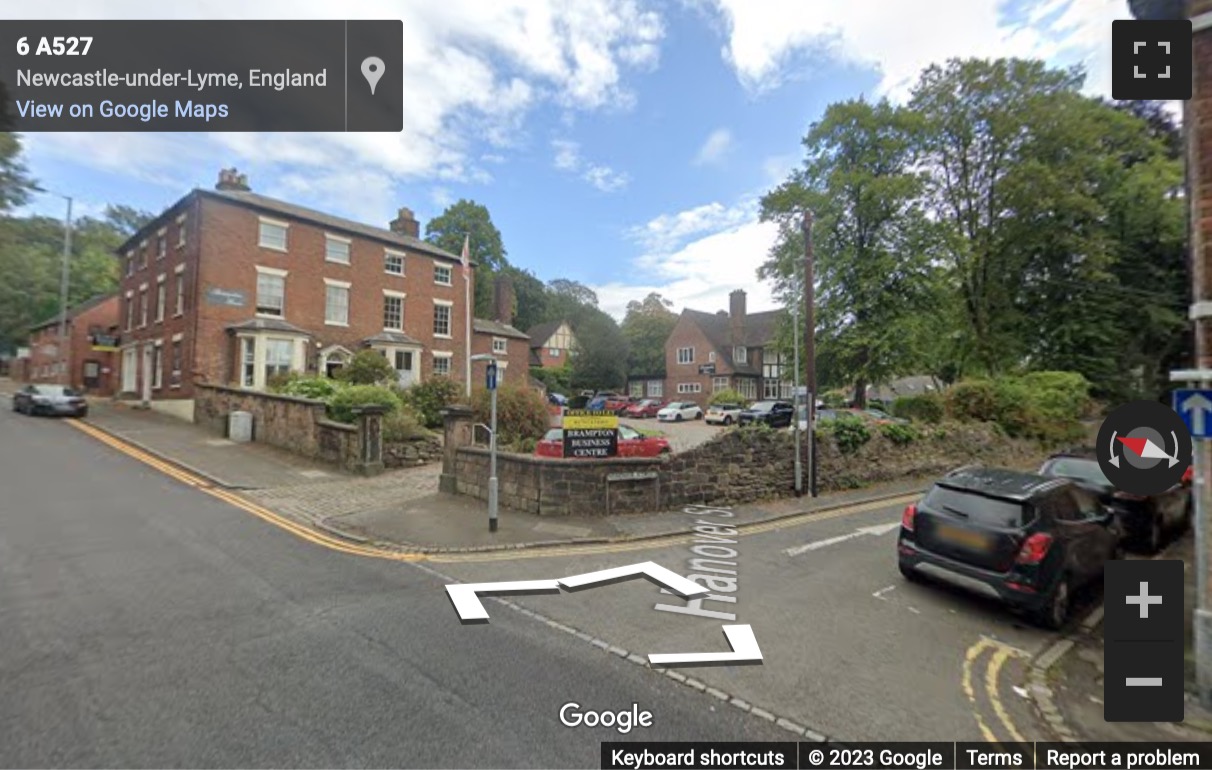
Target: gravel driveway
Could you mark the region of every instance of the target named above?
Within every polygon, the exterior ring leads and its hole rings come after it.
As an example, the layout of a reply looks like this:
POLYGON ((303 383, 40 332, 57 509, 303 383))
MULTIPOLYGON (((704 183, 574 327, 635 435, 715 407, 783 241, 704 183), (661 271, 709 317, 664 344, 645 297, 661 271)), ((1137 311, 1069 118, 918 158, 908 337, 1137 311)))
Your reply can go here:
POLYGON ((638 419, 622 418, 619 423, 630 426, 638 430, 657 431, 663 432, 669 440, 674 453, 684 451, 704 443, 722 431, 727 429, 722 426, 708 425, 704 420, 698 420, 678 422, 660 422, 655 419, 638 419))

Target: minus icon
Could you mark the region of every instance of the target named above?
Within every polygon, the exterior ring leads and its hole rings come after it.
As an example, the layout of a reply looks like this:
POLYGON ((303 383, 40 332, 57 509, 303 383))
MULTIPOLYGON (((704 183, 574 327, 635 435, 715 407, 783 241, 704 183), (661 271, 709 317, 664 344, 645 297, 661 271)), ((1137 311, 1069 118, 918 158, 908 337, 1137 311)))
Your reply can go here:
POLYGON ((1126 686, 1131 687, 1159 687, 1163 686, 1163 679, 1160 677, 1128 677, 1126 680, 1126 686))

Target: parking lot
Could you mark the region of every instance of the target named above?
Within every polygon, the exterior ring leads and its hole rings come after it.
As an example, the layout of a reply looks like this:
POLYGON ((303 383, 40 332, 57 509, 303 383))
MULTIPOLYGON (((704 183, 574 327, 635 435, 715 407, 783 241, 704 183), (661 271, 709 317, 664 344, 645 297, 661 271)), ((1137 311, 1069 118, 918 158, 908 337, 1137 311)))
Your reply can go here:
POLYGON ((655 419, 640 419, 620 418, 620 424, 628 425, 640 431, 659 431, 666 435, 674 452, 686 451, 707 441, 721 432, 728 429, 723 426, 707 424, 704 420, 695 420, 679 422, 661 422, 655 419))

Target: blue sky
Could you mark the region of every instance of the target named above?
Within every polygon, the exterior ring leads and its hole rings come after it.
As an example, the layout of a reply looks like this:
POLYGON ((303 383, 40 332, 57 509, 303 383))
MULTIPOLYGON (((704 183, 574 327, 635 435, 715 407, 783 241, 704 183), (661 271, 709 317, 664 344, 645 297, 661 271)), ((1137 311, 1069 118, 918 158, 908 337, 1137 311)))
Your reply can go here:
MULTIPOLYGON (((571 278, 597 288, 603 308, 620 317, 627 301, 659 290, 680 308, 725 309, 729 290, 745 288, 753 311, 772 307, 770 293, 754 275, 773 239, 771 228, 757 222, 755 202, 802 158, 801 137, 829 102, 857 97, 902 99, 923 65, 953 56, 1035 55, 1058 65, 1084 64, 1089 72, 1088 92, 1109 94, 1110 21, 1129 17, 1125 0, 618 0, 409 0, 358 3, 356 17, 404 20, 406 116, 401 134, 46 134, 25 136, 28 165, 44 187, 75 196, 84 213, 98 213, 108 201, 158 211, 195 186, 211 187, 221 166, 235 166, 247 173, 253 190, 374 224, 386 224, 400 205, 414 208, 423 224, 454 200, 466 197, 487 205, 504 238, 511 261, 544 279, 571 278)), ((71 1, 54 6, 59 18, 165 18, 166 9, 176 18, 340 18, 355 11, 325 2, 257 3, 255 13, 236 2, 71 1)), ((30 208, 60 216, 62 200, 46 196, 30 208)), ((44 7, 30 7, 30 18, 51 17, 44 7)))

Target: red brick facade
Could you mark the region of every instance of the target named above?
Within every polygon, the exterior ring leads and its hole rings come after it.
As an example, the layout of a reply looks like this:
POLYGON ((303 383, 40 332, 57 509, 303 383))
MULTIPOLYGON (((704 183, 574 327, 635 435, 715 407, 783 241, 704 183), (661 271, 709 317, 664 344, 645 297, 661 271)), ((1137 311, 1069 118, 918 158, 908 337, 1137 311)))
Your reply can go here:
POLYGON ((124 245, 121 289, 124 348, 122 359, 124 392, 155 399, 192 398, 192 381, 260 389, 283 371, 327 372, 364 347, 382 350, 401 373, 401 383, 422 382, 448 361, 450 378, 464 381, 466 329, 465 292, 459 258, 418 240, 419 225, 406 208, 388 230, 370 227, 253 194, 233 172, 225 171, 216 192, 195 189, 124 245))
POLYGON ((116 353, 101 346, 108 340, 94 339, 96 335, 108 336, 115 333, 118 322, 119 302, 116 294, 90 300, 69 310, 67 325, 67 356, 62 356, 59 351, 59 317, 31 330, 29 345, 30 355, 24 362, 21 374, 27 381, 37 383, 62 383, 93 395, 112 395, 117 382, 116 353), (66 360, 69 376, 66 382, 60 372, 60 364, 66 360))

